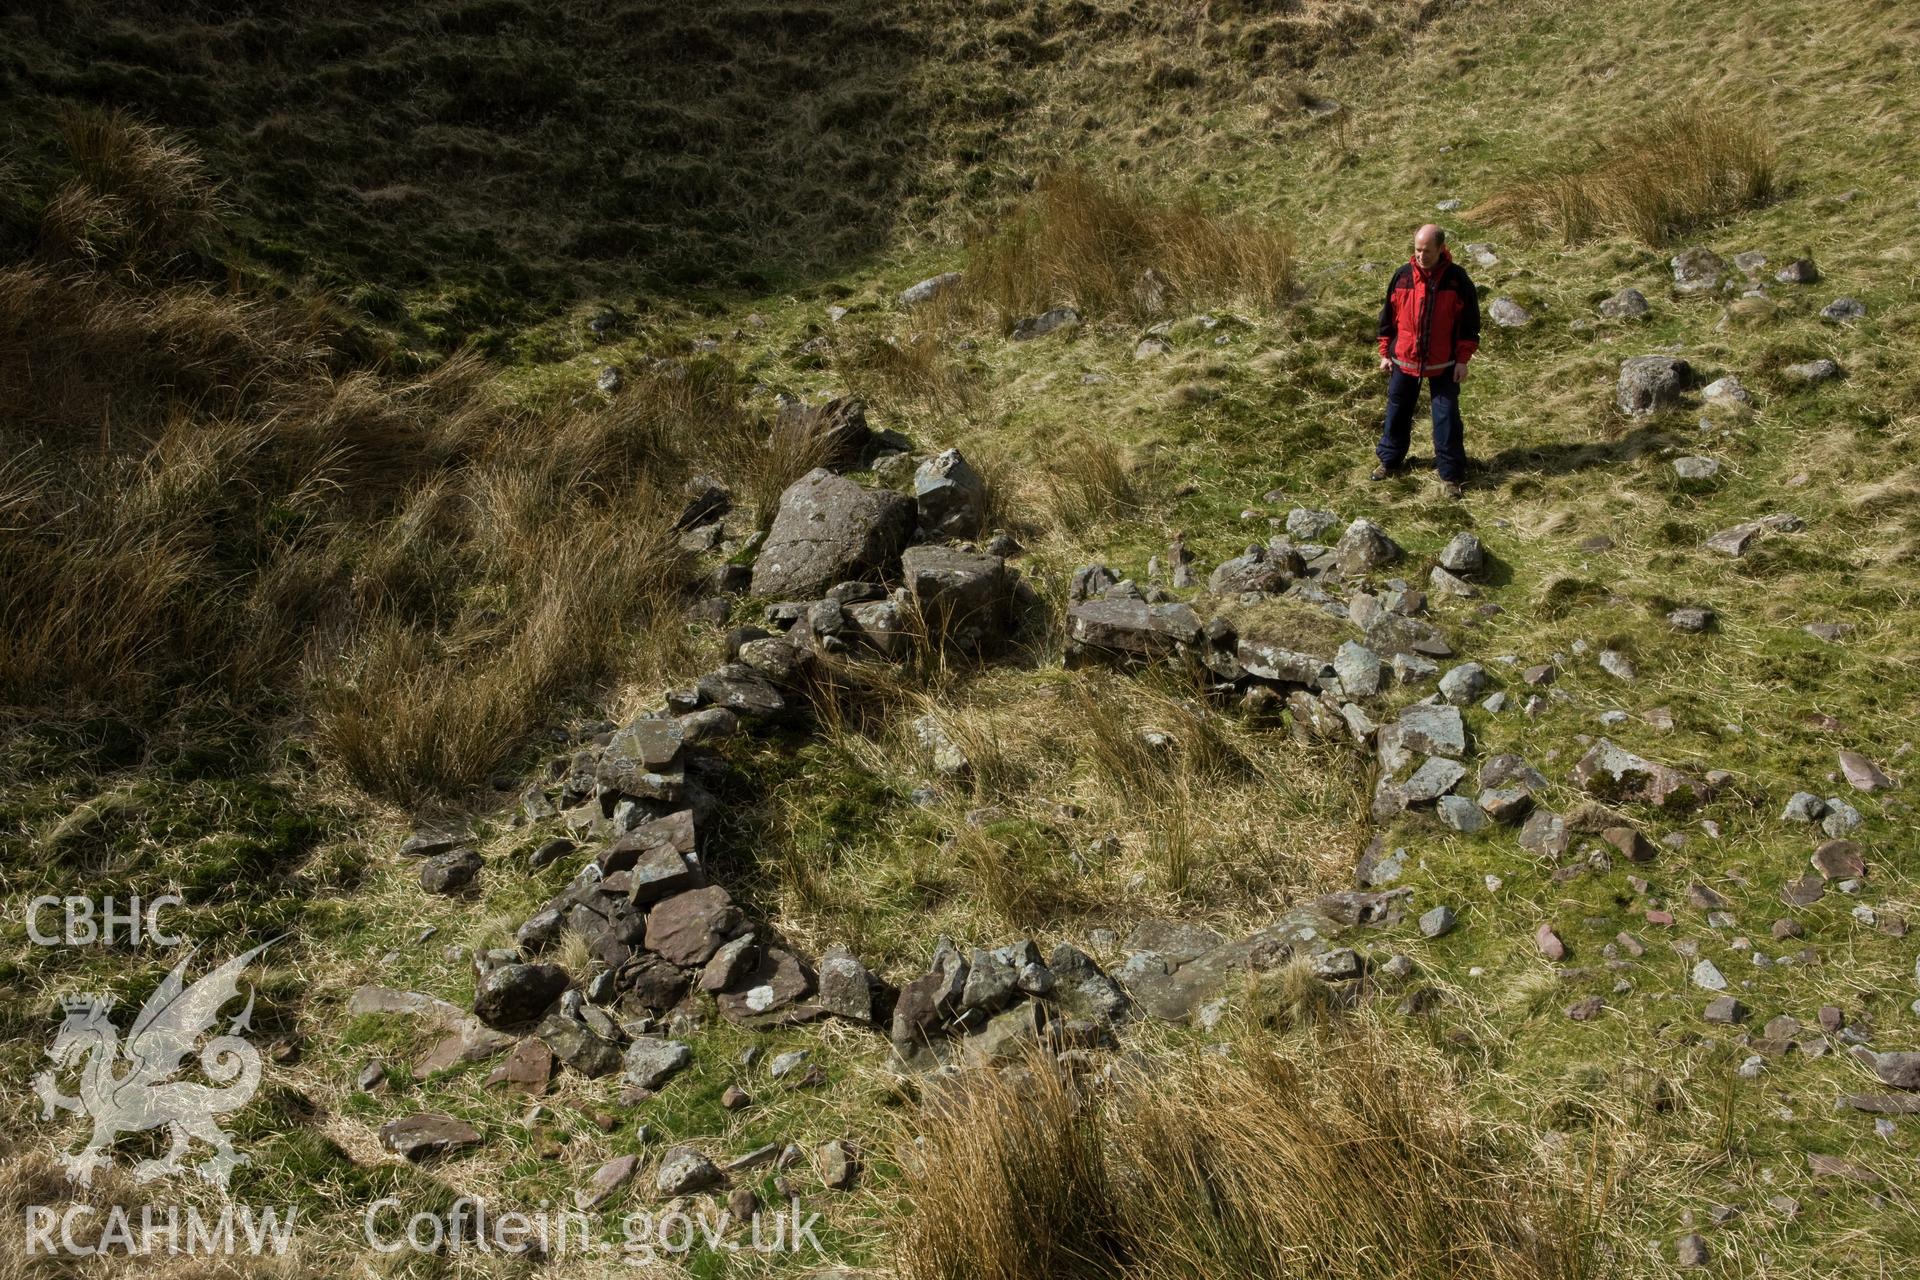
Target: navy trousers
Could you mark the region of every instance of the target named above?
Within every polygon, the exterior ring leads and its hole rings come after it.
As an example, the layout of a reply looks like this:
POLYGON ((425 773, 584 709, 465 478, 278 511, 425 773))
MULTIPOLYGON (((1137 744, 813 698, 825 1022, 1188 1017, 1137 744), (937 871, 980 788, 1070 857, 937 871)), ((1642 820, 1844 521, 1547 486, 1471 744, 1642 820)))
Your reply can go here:
MULTIPOLYGON (((1466 458, 1463 441, 1463 426, 1458 407, 1458 383, 1449 372, 1427 376, 1436 467, 1442 481, 1464 482, 1466 458)), ((1375 454, 1385 467, 1397 469, 1403 464, 1409 450, 1411 426, 1422 379, 1395 368, 1390 374, 1385 421, 1375 454)))

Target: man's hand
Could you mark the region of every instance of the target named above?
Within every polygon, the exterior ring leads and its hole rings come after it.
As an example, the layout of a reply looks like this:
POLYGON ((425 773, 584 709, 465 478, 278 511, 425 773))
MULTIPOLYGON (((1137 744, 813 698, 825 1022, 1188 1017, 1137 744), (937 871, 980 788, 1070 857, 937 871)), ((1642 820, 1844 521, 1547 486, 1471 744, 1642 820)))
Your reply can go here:
POLYGON ((1455 366, 1454 375, 1454 380, 1457 384, 1463 382, 1467 379, 1468 371, 1468 365, 1463 362, 1457 362, 1455 366))
POLYGON ((1391 359, 1383 356, 1380 360, 1378 368, 1380 372, 1389 372, 1393 368, 1391 359))

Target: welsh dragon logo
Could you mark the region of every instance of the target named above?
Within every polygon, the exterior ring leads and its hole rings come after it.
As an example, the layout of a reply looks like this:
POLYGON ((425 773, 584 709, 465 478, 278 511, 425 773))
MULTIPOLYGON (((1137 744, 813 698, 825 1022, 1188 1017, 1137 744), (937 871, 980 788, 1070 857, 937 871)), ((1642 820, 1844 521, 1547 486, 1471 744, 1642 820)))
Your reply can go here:
POLYGON ((240 976, 271 942, 233 958, 188 987, 183 976, 195 950, 191 948, 143 1006, 123 1043, 108 1016, 114 1000, 108 995, 85 994, 62 997, 65 1020, 47 1053, 56 1066, 34 1077, 34 1089, 42 1103, 42 1119, 52 1119, 58 1109, 70 1110, 93 1120, 92 1135, 82 1150, 62 1155, 68 1178, 86 1186, 118 1135, 168 1126, 172 1145, 163 1158, 141 1161, 133 1171, 138 1182, 185 1172, 181 1161, 195 1137, 214 1148, 213 1156, 195 1167, 201 1176, 225 1188, 233 1169, 248 1161, 214 1119, 247 1104, 262 1079, 260 1054, 240 1033, 248 1030, 255 994, 249 989, 245 1007, 198 1052, 206 1077, 220 1087, 173 1079, 201 1036, 213 1029, 222 1008, 238 997, 240 976), (79 1069, 78 1097, 61 1094, 56 1073, 79 1069))

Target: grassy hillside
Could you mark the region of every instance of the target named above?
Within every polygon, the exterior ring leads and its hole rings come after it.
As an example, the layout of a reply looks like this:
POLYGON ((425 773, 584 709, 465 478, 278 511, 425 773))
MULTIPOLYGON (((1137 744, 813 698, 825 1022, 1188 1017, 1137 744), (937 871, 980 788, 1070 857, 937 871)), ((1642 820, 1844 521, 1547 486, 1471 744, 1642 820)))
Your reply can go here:
MULTIPOLYGON (((1315 1274, 1667 1275, 1698 1231, 1713 1275, 1883 1275, 1920 1250, 1915 1116, 1852 1110, 1847 1095, 1889 1093, 1847 1049, 1920 1050, 1911 756, 1920 728, 1920 517, 1919 20, 1903 4, 1125 5, 327 6, 263 18, 222 7, 35 5, 7 17, 6 264, 0 270, 0 837, 5 1196, 12 1207, 65 1191, 47 1153, 79 1128, 41 1122, 31 1093, 59 993, 99 986, 135 1006, 169 967, 163 953, 31 946, 23 913, 36 893, 182 893, 176 924, 212 955, 282 934, 255 1016, 274 1081, 233 1126, 255 1158, 235 1186, 321 1223, 288 1271, 518 1275, 529 1264, 493 1257, 373 1259, 354 1241, 357 1207, 377 1197, 561 1199, 612 1155, 852 1138, 869 1160, 850 1194, 798 1177, 835 1262, 901 1276, 1256 1274, 1295 1258, 1315 1274), (1346 998, 1300 969, 1236 993, 1219 1025, 1130 1031, 1159 1087, 1022 1100, 1019 1080, 956 1099, 893 1079, 883 1039, 834 1024, 753 1034, 709 1018, 690 1074, 631 1108, 609 1083, 562 1074, 534 1117, 473 1064, 362 1094, 361 1065, 416 1057, 426 1033, 346 1011, 353 986, 372 981, 472 1005, 466 950, 502 945, 571 870, 526 866, 555 825, 515 823, 520 785, 564 759, 584 725, 626 717, 721 657, 723 629, 679 616, 719 557, 683 549, 673 525, 689 475, 728 479, 736 550, 813 459, 764 447, 775 397, 855 394, 921 454, 961 447, 1054 621, 1003 660, 861 672, 811 728, 725 742, 711 784, 724 808, 708 858, 738 899, 811 956, 842 943, 896 981, 921 973, 935 942, 1073 941, 1109 965, 1135 921, 1176 918, 1236 936, 1353 877, 1369 842, 1404 848, 1414 913, 1357 945, 1409 958, 1413 978, 1346 998), (1206 570, 1279 532, 1293 507, 1373 518, 1405 547, 1413 586, 1456 532, 1475 531, 1494 559, 1479 596, 1428 607, 1510 706, 1466 708, 1476 762, 1511 750, 1547 775, 1540 803, 1576 818, 1572 766, 1600 738, 1723 783, 1697 812, 1614 807, 1658 852, 1644 865, 1608 857, 1593 812, 1560 858, 1409 815, 1372 820, 1372 755, 1300 736, 1167 675, 1066 667, 1059 610, 1073 569, 1097 560, 1141 581, 1177 537, 1206 570), (1383 391, 1370 344, 1382 289, 1419 223, 1437 218, 1482 291, 1528 311, 1524 327, 1488 326, 1464 389, 1469 495, 1447 502, 1428 472, 1367 484, 1383 391), (1798 790, 1854 805, 1866 876, 1800 907, 1783 896, 1824 836, 1781 814, 1798 790), (476 898, 427 897, 394 849, 417 821, 466 820, 487 863, 476 898), (478 1153, 416 1169, 378 1149, 378 1124, 424 1106, 474 1122, 478 1153), (1631 418, 1614 407, 1622 359, 1684 357, 1694 382, 1675 408, 1631 418), (1694 245, 1767 260, 1706 297, 1676 293, 1668 259, 1694 245), (786 1091, 739 1055, 811 1049, 825 1085, 786 1091), (931 714, 972 760, 968 781, 936 777, 911 722, 931 714), (1731 558, 1701 546, 1715 532, 1778 511, 1804 522, 1731 558), (1717 963, 1751 1019, 1707 1023, 1698 960, 1717 963), (1070 302, 1083 323, 1029 343, 1008 338, 1016 320, 1070 302), (938 306, 902 311, 898 290, 945 269, 967 282, 938 306), (1859 792, 1841 775, 1840 751, 1866 754, 1893 785, 1859 792), (1598 303, 1630 287, 1649 300, 1644 320, 1606 318, 1598 303), (1459 924, 1427 939, 1412 916, 1444 903, 1459 924), (1727 374, 1752 392, 1746 407, 1699 394, 1727 374), (1132 288, 1146 266, 1171 282, 1157 309, 1132 288), (1714 611, 1704 634, 1667 622, 1681 605, 1714 611), (1807 383, 1790 367, 1825 357, 1840 376, 1807 383), (1569 952, 1551 964, 1534 939, 1546 924, 1569 952), (133 107, 143 124, 71 108, 133 107), (1816 282, 1775 279, 1805 256, 1816 282)), ((820 1260, 699 1253, 695 1275, 806 1275, 820 1260)), ((106 1182, 95 1202, 178 1192, 106 1182)), ((1380 715, 1428 691, 1394 686, 1380 715)))

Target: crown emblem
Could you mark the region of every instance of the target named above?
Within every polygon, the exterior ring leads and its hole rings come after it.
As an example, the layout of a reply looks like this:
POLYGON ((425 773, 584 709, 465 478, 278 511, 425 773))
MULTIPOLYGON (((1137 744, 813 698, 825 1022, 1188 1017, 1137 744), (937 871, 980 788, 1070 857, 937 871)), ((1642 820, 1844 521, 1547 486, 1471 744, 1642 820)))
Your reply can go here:
POLYGON ((61 996, 60 1003, 63 1010, 71 1017, 105 1016, 114 1003, 114 998, 111 994, 101 993, 75 993, 61 996))

